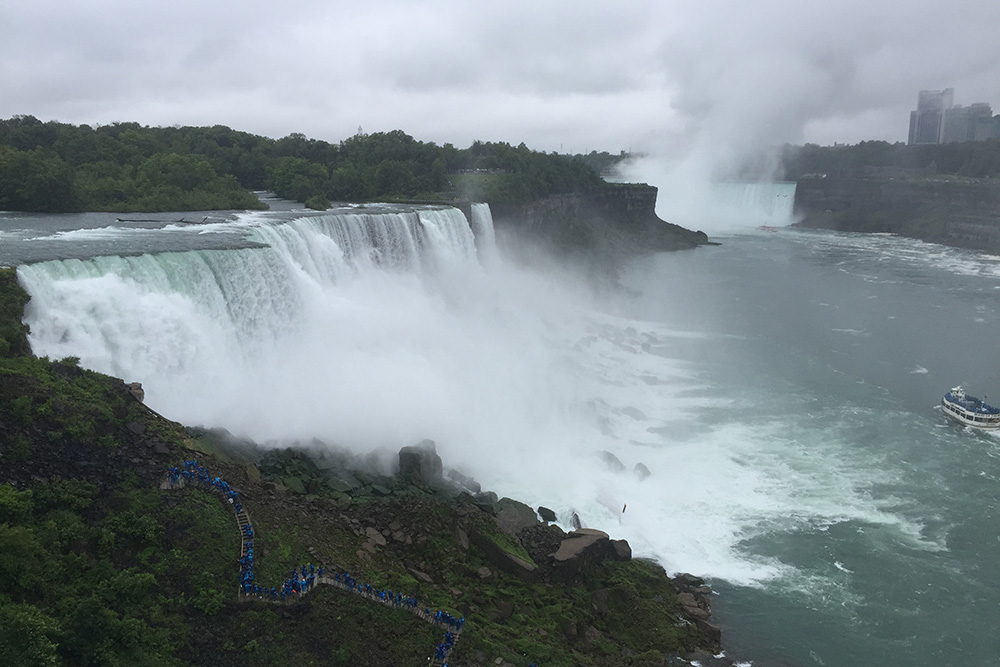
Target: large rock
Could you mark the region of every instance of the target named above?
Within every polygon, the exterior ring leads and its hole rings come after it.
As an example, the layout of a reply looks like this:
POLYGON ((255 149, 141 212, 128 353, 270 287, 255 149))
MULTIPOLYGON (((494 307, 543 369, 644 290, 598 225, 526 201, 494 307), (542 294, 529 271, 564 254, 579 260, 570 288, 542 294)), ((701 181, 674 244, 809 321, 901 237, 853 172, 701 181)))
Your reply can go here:
POLYGON ((477 507, 488 514, 495 516, 499 510, 499 500, 497 494, 491 491, 474 494, 474 500, 477 507))
POLYGON ((602 531, 594 529, 581 529, 569 533, 568 537, 562 541, 558 550, 552 555, 556 563, 563 563, 584 558, 585 554, 593 555, 608 555, 612 552, 609 535, 602 531))
POLYGON ((133 382, 126 385, 129 392, 138 402, 142 403, 144 400, 144 391, 141 383, 137 382, 133 382))
POLYGON ((416 485, 426 486, 441 483, 443 469, 442 460, 436 452, 436 447, 434 441, 425 439, 416 445, 401 448, 399 452, 399 477, 416 485))
POLYGON ((477 530, 472 530, 469 536, 472 543, 483 552, 488 562, 507 572, 518 576, 526 580, 531 581, 537 577, 537 566, 511 553, 503 548, 487 535, 477 530))
POLYGON ((516 537, 521 530, 537 525, 539 521, 536 512, 530 506, 510 498, 504 497, 498 501, 498 508, 496 516, 498 525, 507 533, 516 537))
POLYGON ((548 522, 553 522, 557 521, 557 516, 554 511, 548 508, 543 506, 539 506, 537 510, 538 515, 543 521, 548 522))
POLYGON ((615 559, 621 561, 629 561, 632 557, 632 550, 627 540, 622 539, 620 540, 611 540, 611 544, 614 551, 615 559))
POLYGON ((594 529, 581 529, 569 533, 567 537, 561 541, 557 550, 551 554, 554 566, 553 574, 558 578, 566 579, 571 577, 588 565, 608 560, 626 561, 631 559, 631 549, 626 540, 611 540, 606 532, 594 529))

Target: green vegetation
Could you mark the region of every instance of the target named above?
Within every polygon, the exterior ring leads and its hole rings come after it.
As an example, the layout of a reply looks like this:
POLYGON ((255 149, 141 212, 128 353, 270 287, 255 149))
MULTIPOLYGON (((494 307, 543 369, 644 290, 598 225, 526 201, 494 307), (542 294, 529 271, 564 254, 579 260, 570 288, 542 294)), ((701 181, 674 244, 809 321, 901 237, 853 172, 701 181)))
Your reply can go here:
POLYGON ((28 327, 21 322, 21 317, 23 310, 29 299, 27 292, 18 284, 15 270, 0 267, 0 358, 27 355, 30 351, 27 339, 28 327))
POLYGON ((799 146, 785 146, 781 155, 785 180, 796 180, 813 175, 825 174, 831 177, 861 176, 882 169, 885 174, 897 169, 901 175, 907 171, 915 175, 925 172, 931 175, 940 174, 979 178, 1000 176, 1000 140, 929 145, 911 145, 881 141, 865 141, 849 146, 822 147, 814 144, 799 146))
POLYGON ((165 211, 263 208, 251 190, 269 190, 284 198, 306 202, 314 209, 329 201, 415 200, 442 201, 458 197, 490 202, 518 202, 558 193, 601 191, 605 184, 597 172, 619 158, 604 154, 570 157, 532 151, 523 144, 476 142, 464 150, 420 142, 401 131, 355 135, 335 145, 294 133, 277 140, 236 131, 224 126, 151 128, 128 122, 95 127, 41 121, 31 116, 16 116, 0 122, 0 210, 51 212, 82 211, 165 211), (479 174, 487 177, 471 185, 464 174, 479 174))

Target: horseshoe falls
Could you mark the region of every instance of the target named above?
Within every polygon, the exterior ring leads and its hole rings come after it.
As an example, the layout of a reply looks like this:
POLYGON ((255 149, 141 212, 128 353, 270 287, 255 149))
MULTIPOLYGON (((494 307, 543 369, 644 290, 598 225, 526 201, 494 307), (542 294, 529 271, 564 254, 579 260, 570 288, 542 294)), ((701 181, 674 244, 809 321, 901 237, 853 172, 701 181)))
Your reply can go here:
POLYGON ((995 564, 1000 532, 1000 438, 949 424, 936 407, 945 391, 960 383, 977 396, 1000 390, 995 351, 1000 345, 1000 265, 997 258, 896 237, 797 230, 772 209, 776 229, 757 230, 762 203, 739 203, 744 193, 716 202, 731 214, 721 245, 637 258, 622 269, 617 287, 597 291, 571 268, 517 257, 513 243, 496 246, 488 206, 476 204, 469 219, 456 209, 357 208, 318 215, 299 211, 236 214, 209 225, 142 229, 105 219, 0 215, 2 241, 19 240, 33 263, 17 262, 20 281, 33 297, 25 313, 36 355, 79 357, 87 367, 143 384, 150 407, 185 424, 221 427, 270 445, 318 441, 390 457, 400 447, 432 437, 446 464, 473 476, 488 490, 556 510, 565 528, 576 511, 585 524, 629 540, 635 555, 655 558, 669 571, 706 576, 717 593, 713 611, 728 650, 755 665, 990 665, 1000 653, 1000 570, 995 564), (643 480, 632 472, 640 462, 652 472, 643 480), (614 454, 624 469, 608 464, 602 452, 614 454))

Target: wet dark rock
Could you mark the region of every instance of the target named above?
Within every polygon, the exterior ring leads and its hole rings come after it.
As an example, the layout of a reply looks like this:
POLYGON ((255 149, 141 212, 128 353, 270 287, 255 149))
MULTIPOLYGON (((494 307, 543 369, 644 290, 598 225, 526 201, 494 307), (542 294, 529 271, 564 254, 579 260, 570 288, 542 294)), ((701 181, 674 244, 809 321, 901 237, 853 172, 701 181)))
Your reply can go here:
POLYGON ((678 594, 678 601, 681 607, 681 616, 691 621, 714 647, 718 648, 721 644, 721 629, 717 626, 710 622, 711 612, 710 597, 712 593, 711 588, 707 586, 702 578, 686 573, 681 573, 672 578, 671 582, 678 594))
POLYGON ((539 506, 537 511, 538 515, 543 521, 548 522, 554 522, 558 519, 554 511, 548 508, 543 506, 539 506))
POLYGON ((399 451, 399 477, 413 484, 428 486, 438 484, 442 479, 443 466, 441 458, 436 452, 436 446, 433 440, 425 439, 416 445, 404 447, 399 451))
POLYGON ((622 539, 620 540, 611 540, 611 544, 614 551, 614 556, 617 561, 629 561, 632 557, 632 550, 627 540, 622 539))

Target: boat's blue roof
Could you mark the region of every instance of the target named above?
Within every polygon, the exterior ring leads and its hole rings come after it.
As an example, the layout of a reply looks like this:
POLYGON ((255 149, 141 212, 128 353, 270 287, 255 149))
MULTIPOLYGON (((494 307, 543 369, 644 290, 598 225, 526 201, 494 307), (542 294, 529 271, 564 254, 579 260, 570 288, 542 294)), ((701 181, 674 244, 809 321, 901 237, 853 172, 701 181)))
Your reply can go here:
POLYGON ((962 407, 968 411, 983 414, 1000 414, 1000 408, 993 407, 982 400, 969 394, 965 394, 964 399, 960 399, 954 396, 952 392, 945 393, 945 399, 962 407))

